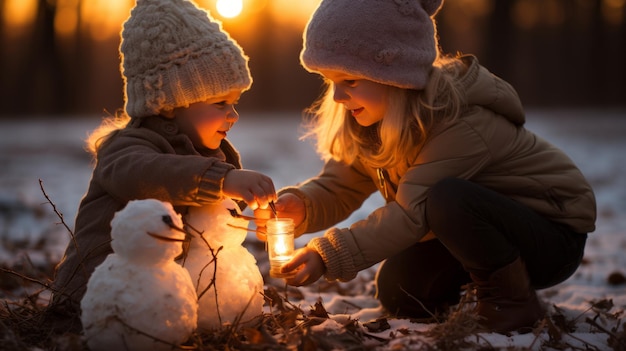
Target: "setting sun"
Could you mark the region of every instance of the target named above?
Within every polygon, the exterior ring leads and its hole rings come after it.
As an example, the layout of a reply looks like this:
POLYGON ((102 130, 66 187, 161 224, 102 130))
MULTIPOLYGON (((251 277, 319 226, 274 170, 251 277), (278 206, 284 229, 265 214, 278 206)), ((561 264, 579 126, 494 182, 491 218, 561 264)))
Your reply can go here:
POLYGON ((216 8, 220 15, 226 18, 232 18, 237 16, 241 13, 243 6, 242 0, 217 0, 216 8))

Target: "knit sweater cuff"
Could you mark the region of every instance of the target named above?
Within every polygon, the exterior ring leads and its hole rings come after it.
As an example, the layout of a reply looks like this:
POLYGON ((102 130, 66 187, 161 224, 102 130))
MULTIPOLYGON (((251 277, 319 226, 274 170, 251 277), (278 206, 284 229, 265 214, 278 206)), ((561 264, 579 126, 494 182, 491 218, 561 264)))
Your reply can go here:
POLYGON ((231 170, 236 169, 233 165, 223 162, 215 162, 206 171, 202 177, 198 186, 198 192, 197 196, 199 201, 206 200, 219 200, 222 196, 222 191, 225 175, 231 170))
POLYGON ((355 267, 350 252, 341 232, 336 229, 331 229, 322 237, 314 238, 306 245, 318 252, 322 258, 326 267, 326 271, 325 276, 327 280, 331 281, 335 280, 348 281, 356 277, 358 272, 355 267))

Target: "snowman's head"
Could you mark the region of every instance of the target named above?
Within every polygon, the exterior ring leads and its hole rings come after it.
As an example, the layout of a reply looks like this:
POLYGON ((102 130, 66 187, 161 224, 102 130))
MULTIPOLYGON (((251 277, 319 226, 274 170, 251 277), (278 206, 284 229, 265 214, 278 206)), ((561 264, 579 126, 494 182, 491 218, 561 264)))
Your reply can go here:
POLYGON ((127 260, 142 263, 154 263, 172 260, 182 252, 182 243, 185 239, 185 234, 182 229, 182 219, 174 210, 171 204, 152 199, 130 201, 125 208, 115 214, 111 222, 112 230, 111 234, 112 240, 111 246, 114 252, 127 260))
POLYGON ((216 249, 221 246, 225 249, 235 247, 240 247, 246 238, 249 221, 241 218, 236 218, 231 214, 229 210, 233 210, 238 212, 239 207, 232 199, 226 199, 221 202, 206 205, 199 207, 190 207, 184 221, 199 234, 191 230, 192 239, 190 244, 190 248, 200 248, 207 249, 207 242, 212 248, 216 249), (204 239, 199 237, 200 232, 204 239))

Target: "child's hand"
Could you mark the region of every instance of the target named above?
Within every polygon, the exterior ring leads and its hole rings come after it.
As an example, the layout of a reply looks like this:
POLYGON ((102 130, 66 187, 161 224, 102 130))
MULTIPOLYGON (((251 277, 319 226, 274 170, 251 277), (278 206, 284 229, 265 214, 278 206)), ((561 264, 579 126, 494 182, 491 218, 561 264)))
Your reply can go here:
MULTIPOLYGON (((277 212, 277 217, 282 218, 289 218, 293 219, 295 228, 303 222, 305 215, 305 205, 303 200, 296 195, 291 193, 286 193, 281 195, 275 203, 275 207, 277 212)), ((265 229, 265 223, 267 219, 274 218, 274 214, 269 207, 265 208, 259 208, 254 211, 254 217, 258 219, 255 222, 257 228, 265 229)), ((265 234, 256 232, 259 240, 266 241, 265 234)))
POLYGON ((269 202, 276 200, 276 194, 273 181, 267 176, 255 171, 235 169, 228 172, 224 178, 223 187, 223 194, 233 199, 245 201, 252 210, 268 208, 269 202))
POLYGON ((325 272, 326 268, 322 258, 317 251, 308 247, 305 247, 297 250, 293 259, 282 266, 280 271, 283 273, 294 273, 294 275, 286 279, 286 283, 290 285, 297 286, 308 285, 318 280, 325 272))

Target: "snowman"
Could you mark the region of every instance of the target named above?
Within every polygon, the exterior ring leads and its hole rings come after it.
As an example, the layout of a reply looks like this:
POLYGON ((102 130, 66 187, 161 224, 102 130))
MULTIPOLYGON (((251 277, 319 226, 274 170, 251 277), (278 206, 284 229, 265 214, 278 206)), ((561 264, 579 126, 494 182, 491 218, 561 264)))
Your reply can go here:
POLYGON ((198 329, 215 330, 225 325, 232 325, 236 321, 244 322, 262 314, 264 300, 263 295, 263 279, 254 256, 242 245, 247 235, 248 220, 234 217, 229 210, 235 211, 239 208, 234 201, 229 199, 216 204, 190 208, 184 220, 190 228, 188 232, 192 233, 192 237, 187 255, 180 263, 188 270, 195 285, 199 303, 198 318, 198 329))
POLYGON ((181 253, 185 236, 180 215, 176 214, 171 204, 152 199, 130 201, 125 208, 116 213, 112 221, 111 244, 114 253, 108 255, 103 263, 96 268, 88 282, 86 292, 81 301, 81 319, 87 344, 92 351, 103 350, 171 350, 189 338, 197 325, 197 296, 188 272, 173 260, 181 253))

